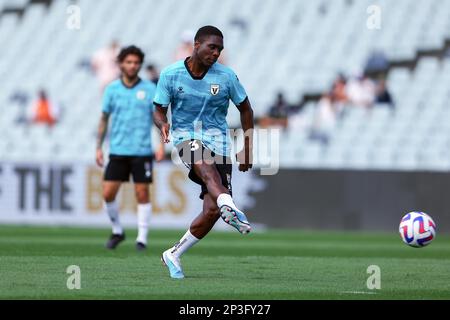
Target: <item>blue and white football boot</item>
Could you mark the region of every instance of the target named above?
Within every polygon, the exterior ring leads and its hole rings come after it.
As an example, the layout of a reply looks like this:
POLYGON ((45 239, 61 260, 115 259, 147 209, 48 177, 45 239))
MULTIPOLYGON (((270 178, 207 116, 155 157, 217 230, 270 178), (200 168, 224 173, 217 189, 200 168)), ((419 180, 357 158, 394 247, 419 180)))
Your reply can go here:
POLYGON ((251 231, 251 227, 249 223, 247 218, 244 213, 238 210, 226 205, 222 205, 220 209, 220 213, 223 220, 228 224, 232 226, 240 232, 240 233, 245 234, 249 233, 251 231))
POLYGON ((181 279, 185 277, 184 276, 179 258, 176 258, 171 252, 172 248, 168 249, 168 250, 164 251, 161 257, 161 260, 163 263, 169 270, 171 278, 177 279, 181 279))

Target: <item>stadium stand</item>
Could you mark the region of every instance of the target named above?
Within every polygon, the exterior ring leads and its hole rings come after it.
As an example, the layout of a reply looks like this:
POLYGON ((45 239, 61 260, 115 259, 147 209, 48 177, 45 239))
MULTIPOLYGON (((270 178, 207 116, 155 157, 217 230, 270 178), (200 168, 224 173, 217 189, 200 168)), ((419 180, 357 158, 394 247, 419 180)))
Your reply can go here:
MULTIPOLYGON (((228 64, 234 69, 246 87, 258 118, 264 114, 277 93, 281 90, 292 104, 301 97, 320 94, 328 90, 338 73, 350 74, 363 68, 373 50, 383 51, 391 65, 387 73, 387 84, 396 102, 395 110, 376 105, 368 111, 348 106, 330 133, 327 145, 311 139, 309 133, 316 115, 317 100, 306 101, 300 111, 292 116, 288 130, 282 132, 280 150, 282 167, 349 169, 413 170, 450 170, 450 111, 448 102, 450 97, 450 59, 446 53, 450 38, 450 1, 437 0, 423 1, 418 7, 414 0, 376 1, 381 9, 381 29, 371 30, 365 26, 369 15, 367 9, 374 1, 331 0, 313 1, 241 0, 211 1, 195 0, 137 1, 133 0, 27 1, 0 0, 0 76, 3 80, 0 98, 0 161, 23 161, 27 159, 60 161, 75 160, 93 162, 96 126, 100 112, 100 93, 93 73, 85 66, 94 52, 116 39, 122 44, 135 44, 143 48, 149 60, 162 67, 172 62, 173 53, 184 30, 195 29, 204 24, 215 24, 224 31, 228 64), (17 123, 22 111, 41 88, 46 89, 62 111, 58 124, 52 128, 17 123), (66 26, 68 16, 67 7, 72 4, 81 7, 81 29, 72 30, 66 26), (170 11, 171 21, 164 20, 170 11)), ((239 124, 238 112, 230 111, 230 123, 235 126, 239 124)))

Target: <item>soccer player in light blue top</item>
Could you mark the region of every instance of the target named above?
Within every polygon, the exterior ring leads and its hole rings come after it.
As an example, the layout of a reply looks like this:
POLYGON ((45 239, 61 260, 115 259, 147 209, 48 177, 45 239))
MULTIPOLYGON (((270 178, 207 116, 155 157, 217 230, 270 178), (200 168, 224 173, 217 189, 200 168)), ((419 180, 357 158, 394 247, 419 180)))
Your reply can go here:
MULTIPOLYGON (((104 174, 103 193, 106 209, 112 224, 112 234, 105 247, 113 250, 125 237, 119 218, 118 204, 115 199, 122 182, 127 182, 131 173, 133 178, 138 206, 138 236, 136 240, 136 249, 141 250, 146 249, 148 228, 148 222, 152 210, 149 193, 149 185, 152 181, 152 172, 153 152, 151 142, 151 136, 153 108, 153 102, 156 86, 149 81, 142 80, 137 76, 144 59, 144 53, 138 48, 134 46, 123 48, 118 56, 118 60, 122 74, 120 78, 107 86, 104 93, 102 109, 102 115, 99 126, 97 143, 96 162, 102 168, 104 164, 102 146, 107 130, 109 118, 112 118, 110 138, 109 161, 104 174)), ((155 156, 158 161, 163 158, 163 149, 161 144, 155 156)))
POLYGON ((184 278, 180 262, 181 255, 206 235, 212 228, 219 217, 243 234, 250 232, 251 227, 244 213, 237 208, 232 198, 230 144, 226 119, 230 99, 236 105, 241 115, 241 123, 245 133, 244 149, 238 154, 240 171, 246 171, 251 168, 253 112, 246 93, 234 72, 229 68, 216 62, 223 48, 223 33, 214 26, 206 26, 199 29, 195 35, 193 55, 184 61, 180 61, 164 69, 160 76, 154 100, 155 107, 154 122, 161 132, 162 139, 165 143, 169 142, 169 134, 170 126, 166 117, 168 106, 171 105, 172 119, 172 138, 182 160, 188 166, 190 179, 201 185, 202 191, 200 197, 203 201, 203 211, 194 219, 185 235, 174 246, 163 253, 162 260, 169 269, 171 278, 184 278))

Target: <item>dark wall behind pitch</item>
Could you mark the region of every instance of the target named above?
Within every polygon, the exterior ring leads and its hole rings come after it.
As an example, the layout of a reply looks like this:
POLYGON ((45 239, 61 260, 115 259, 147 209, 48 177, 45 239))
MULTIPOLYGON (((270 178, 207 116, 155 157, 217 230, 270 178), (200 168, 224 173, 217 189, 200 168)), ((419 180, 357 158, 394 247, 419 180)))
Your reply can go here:
POLYGON ((272 228, 334 229, 339 230, 370 230, 397 231, 401 217, 409 211, 421 211, 429 213, 436 223, 438 232, 450 233, 450 173, 414 172, 352 171, 289 170, 281 170, 276 176, 257 176, 265 181, 266 186, 264 190, 252 194, 256 201, 256 205, 249 212, 249 217, 256 222, 265 224, 272 228))

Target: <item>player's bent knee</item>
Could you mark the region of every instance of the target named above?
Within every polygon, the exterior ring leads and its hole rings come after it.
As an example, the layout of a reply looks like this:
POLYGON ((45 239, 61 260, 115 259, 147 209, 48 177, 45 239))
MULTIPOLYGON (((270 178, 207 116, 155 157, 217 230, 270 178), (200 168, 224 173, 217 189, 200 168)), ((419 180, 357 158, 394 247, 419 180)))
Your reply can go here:
POLYGON ((103 193, 103 198, 105 202, 110 203, 108 202, 113 202, 115 200, 116 194, 115 192, 111 192, 110 190, 104 190, 103 193))

